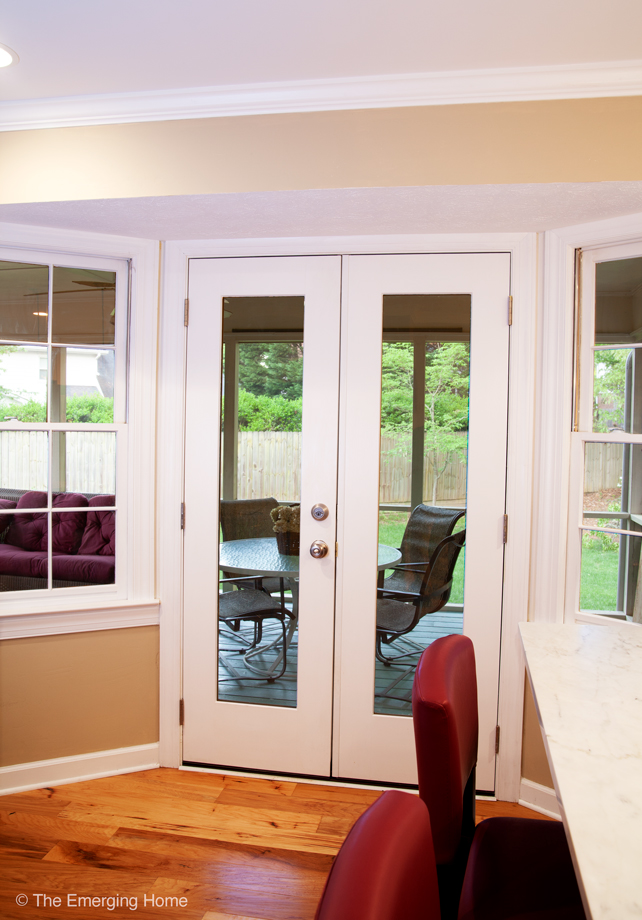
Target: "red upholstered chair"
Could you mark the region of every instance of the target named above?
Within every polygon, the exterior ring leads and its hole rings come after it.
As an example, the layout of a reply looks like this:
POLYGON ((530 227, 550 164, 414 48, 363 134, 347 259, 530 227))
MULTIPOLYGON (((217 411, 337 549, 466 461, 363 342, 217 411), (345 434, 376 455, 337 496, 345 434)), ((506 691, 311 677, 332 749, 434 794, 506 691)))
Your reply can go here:
POLYGON ((425 805, 417 796, 394 790, 385 792, 356 822, 342 845, 329 875, 314 920, 440 920, 439 896, 429 816, 425 805))
POLYGON ((518 920, 583 920, 585 915, 562 822, 512 818, 491 818, 474 827, 475 768, 477 756, 478 722, 476 672, 473 646, 468 636, 450 635, 434 641, 424 652, 416 670, 413 687, 413 716, 416 744, 420 795, 429 809, 439 879, 443 918, 457 917, 461 920, 518 920))

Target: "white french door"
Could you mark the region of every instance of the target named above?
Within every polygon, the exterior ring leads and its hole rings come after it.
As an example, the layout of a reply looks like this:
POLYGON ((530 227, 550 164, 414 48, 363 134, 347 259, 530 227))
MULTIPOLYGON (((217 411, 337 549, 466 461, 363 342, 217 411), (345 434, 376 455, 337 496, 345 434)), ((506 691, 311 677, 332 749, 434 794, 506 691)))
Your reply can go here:
MULTIPOLYGON (((438 254, 418 255, 287 257, 191 260, 190 265, 185 477, 184 608, 184 762, 275 772, 405 783, 416 783, 412 723, 407 714, 382 713, 375 704, 374 658, 380 473, 382 341, 422 341, 441 341, 470 343, 470 401, 463 631, 474 640, 477 657, 480 710, 479 789, 493 790, 501 617, 508 370, 507 306, 511 263, 507 254, 438 254), (250 379, 254 359, 265 377, 267 359, 254 357, 258 343, 303 354, 301 455, 287 454, 290 479, 274 497, 281 503, 301 502, 301 522, 298 582, 290 581, 289 609, 299 614, 283 692, 271 681, 234 680, 218 663, 219 647, 228 642, 217 623, 219 498, 265 497, 278 489, 261 483, 266 472, 255 459, 251 494, 240 492, 244 457, 235 453, 239 405, 232 410, 233 379, 250 379), (223 414, 225 470, 220 465, 222 370, 226 405, 223 414), (319 539, 332 549, 325 558, 313 559, 308 548, 319 539), (318 522, 309 513, 317 502, 329 507, 329 517, 318 522), (422 298, 429 298, 430 321, 422 320, 422 298), (467 302, 469 321, 461 320, 467 302)), ((284 433, 280 450, 290 450, 295 436, 284 433)))

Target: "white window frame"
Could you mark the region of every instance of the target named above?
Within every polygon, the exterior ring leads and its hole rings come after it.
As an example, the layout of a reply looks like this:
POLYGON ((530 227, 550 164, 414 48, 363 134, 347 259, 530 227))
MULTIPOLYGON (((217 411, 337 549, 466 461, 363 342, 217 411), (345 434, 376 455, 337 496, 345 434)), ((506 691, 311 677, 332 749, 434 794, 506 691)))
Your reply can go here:
POLYGON ((0 594, 0 639, 146 625, 160 622, 155 580, 155 453, 159 246, 158 242, 55 229, 0 224, 0 260, 117 270, 126 286, 118 300, 117 331, 120 320, 119 346, 121 361, 119 376, 122 419, 111 424, 46 423, 42 424, 0 423, 2 429, 76 430, 80 429, 117 432, 117 481, 116 584, 81 588, 58 588, 0 594))
POLYGON ((541 622, 586 622, 608 624, 613 622, 612 617, 579 611, 579 567, 568 558, 570 540, 578 541, 577 516, 578 486, 583 480, 583 462, 579 474, 576 467, 583 440, 605 440, 603 433, 573 432, 572 402, 574 371, 575 262, 577 249, 587 254, 591 250, 625 246, 642 240, 642 213, 545 232, 540 235, 540 246, 543 257, 540 261, 537 388, 535 435, 532 554, 530 572, 529 620, 541 622))
POLYGON ((569 518, 567 561, 566 603, 567 617, 579 622, 608 622, 616 612, 581 610, 580 605, 582 533, 587 529, 583 525, 583 513, 585 452, 587 443, 642 444, 642 435, 618 431, 593 432, 593 352, 595 340, 595 291, 596 265, 601 262, 642 257, 642 240, 638 242, 582 251, 576 325, 579 333, 576 337, 576 376, 574 422, 570 445, 569 518))

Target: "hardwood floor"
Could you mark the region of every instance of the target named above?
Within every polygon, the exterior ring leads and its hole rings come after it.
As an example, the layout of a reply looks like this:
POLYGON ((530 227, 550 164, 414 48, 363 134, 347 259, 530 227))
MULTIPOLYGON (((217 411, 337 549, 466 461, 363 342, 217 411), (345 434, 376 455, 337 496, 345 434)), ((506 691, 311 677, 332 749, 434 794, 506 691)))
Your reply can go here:
MULTIPOLYGON (((380 791, 180 771, 164 768, 0 797, 0 917, 4 920, 56 920, 73 916, 79 920, 133 917, 205 920, 311 920, 334 856, 355 819, 379 796, 380 791), (20 894, 29 898, 25 907, 15 902, 20 894)), ((479 802, 478 819, 500 814, 542 817, 516 804, 479 802)))

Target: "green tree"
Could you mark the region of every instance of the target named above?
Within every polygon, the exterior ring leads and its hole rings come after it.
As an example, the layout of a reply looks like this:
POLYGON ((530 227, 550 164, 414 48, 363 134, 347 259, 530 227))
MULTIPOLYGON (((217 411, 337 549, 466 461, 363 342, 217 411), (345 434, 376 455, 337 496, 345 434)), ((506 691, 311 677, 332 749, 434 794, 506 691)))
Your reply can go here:
POLYGON ((238 427, 240 431, 301 431, 302 398, 289 399, 281 396, 256 395, 243 390, 239 390, 238 399, 238 427))
POLYGON ((455 454, 464 460, 467 452, 467 437, 460 433, 468 429, 469 359, 469 345, 462 343, 432 343, 428 346, 426 360, 425 418, 424 449, 429 468, 432 472, 432 504, 436 502, 437 484, 450 462, 449 454, 455 454), (447 455, 440 461, 437 455, 441 453, 447 455))
POLYGON ((286 399, 296 399, 302 397, 303 345, 299 342, 283 342, 279 343, 242 343, 238 345, 239 385, 241 389, 257 396, 280 396, 286 399))
POLYGON ((625 428, 624 410, 625 406, 626 364, 630 353, 628 349, 607 349, 594 352, 594 377, 593 412, 594 430, 604 432, 614 428, 625 428))

